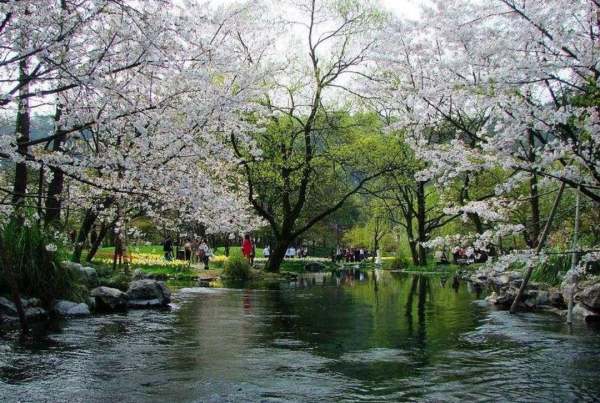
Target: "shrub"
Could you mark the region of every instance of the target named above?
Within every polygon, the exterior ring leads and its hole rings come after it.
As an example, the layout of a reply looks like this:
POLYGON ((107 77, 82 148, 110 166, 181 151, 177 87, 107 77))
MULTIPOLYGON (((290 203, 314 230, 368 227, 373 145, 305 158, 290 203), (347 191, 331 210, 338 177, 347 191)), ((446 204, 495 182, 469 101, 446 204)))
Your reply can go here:
POLYGON ((399 253, 398 253, 391 262, 390 269, 393 270, 402 270, 408 268, 411 264, 411 262, 405 257, 399 253))
POLYGON ((0 248, 2 267, 0 274, 0 292, 7 293, 10 288, 6 276, 12 274, 22 295, 30 297, 38 297, 47 307, 57 298, 80 299, 85 290, 75 285, 78 276, 70 270, 62 267, 61 262, 64 255, 61 243, 48 234, 41 225, 28 218, 20 219, 12 216, 0 229, 2 244, 0 248))
POLYGON ((571 257, 570 253, 565 255, 551 255, 545 263, 540 265, 535 268, 532 274, 532 280, 538 282, 542 282, 554 285, 560 284, 562 280, 562 276, 569 270, 571 263, 571 257))
POLYGON ((250 276, 250 266, 247 260, 240 256, 231 256, 225 263, 224 268, 223 275, 229 279, 240 280, 247 280, 250 276))

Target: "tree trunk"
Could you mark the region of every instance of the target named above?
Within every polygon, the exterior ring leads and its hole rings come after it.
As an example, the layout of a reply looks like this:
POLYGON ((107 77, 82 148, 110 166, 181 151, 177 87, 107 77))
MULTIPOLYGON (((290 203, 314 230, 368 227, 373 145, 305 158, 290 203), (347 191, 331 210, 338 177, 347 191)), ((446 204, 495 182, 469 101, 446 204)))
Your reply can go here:
MULTIPOLYGON (((52 179, 48 186, 45 208, 46 206, 45 225, 56 225, 59 223, 61 210, 62 206, 61 195, 63 191, 64 183, 64 176, 63 171, 52 166, 50 169, 52 173, 52 179)), ((61 150, 63 141, 65 140, 65 134, 59 129, 57 129, 57 136, 53 141, 52 151, 57 152, 61 150)), ((55 119, 57 122, 60 118, 60 109, 57 108, 55 119)))
MULTIPOLYGON (((529 183, 531 215, 531 222, 529 242, 528 241, 529 247, 533 248, 537 247, 540 234, 540 208, 539 203, 538 180, 536 173, 532 173, 529 183)), ((530 163, 535 163, 536 157, 534 150, 535 142, 534 133, 532 129, 528 129, 529 150, 528 157, 530 163)))
POLYGON ((102 223, 100 230, 98 235, 92 244, 87 256, 86 257, 86 262, 91 262, 98 250, 101 244, 107 233, 115 225, 115 221, 109 225, 102 223))
POLYGON ((478 214, 469 213, 468 216, 472 221, 475 226, 476 230, 478 234, 483 234, 484 232, 484 227, 481 219, 478 214))
POLYGON ((418 249, 418 266, 425 266, 427 262, 426 250, 422 243, 428 241, 428 236, 426 233, 426 211, 425 188, 425 182, 417 182, 417 190, 416 194, 417 200, 417 221, 418 243, 417 247, 418 249))
POLYGON ((374 264, 378 248, 379 248, 379 241, 376 234, 376 236, 374 238, 374 248, 372 252, 372 261, 374 264))
POLYGON ((537 247, 537 243, 539 238, 540 230, 540 208, 539 201, 538 182, 537 175, 533 174, 532 175, 529 182, 530 192, 531 219, 530 236, 530 242, 528 242, 530 247, 533 248, 537 247))
POLYGON ((80 264, 82 251, 88 236, 99 214, 91 208, 87 209, 76 239, 74 247, 74 251, 71 260, 80 264))
POLYGON ((418 266, 419 264, 419 257, 417 249, 417 242, 413 239, 414 240, 409 240, 409 246, 411 254, 411 260, 412 258, 413 265, 418 266))
MULTIPOLYGON (((16 118, 16 132, 18 151, 25 159, 28 152, 28 148, 27 144, 30 139, 30 121, 29 100, 25 96, 29 91, 27 72, 27 59, 25 58, 19 62, 19 82, 21 89, 19 90, 20 96, 16 118)), ((13 190, 13 197, 12 201, 16 209, 24 204, 27 186, 27 166, 25 162, 18 162, 16 166, 13 190)))
POLYGON ((41 164, 38 173, 38 188, 37 201, 36 205, 38 217, 38 223, 40 222, 43 216, 43 211, 42 206, 44 186, 44 166, 45 165, 41 164))
POLYGON ((227 234, 224 239, 224 252, 226 257, 229 257, 230 249, 230 242, 227 234))
POLYGON ((292 240, 280 239, 276 239, 274 247, 270 251, 269 259, 267 263, 266 270, 273 273, 277 273, 280 271, 280 267, 285 257, 286 252, 292 240))

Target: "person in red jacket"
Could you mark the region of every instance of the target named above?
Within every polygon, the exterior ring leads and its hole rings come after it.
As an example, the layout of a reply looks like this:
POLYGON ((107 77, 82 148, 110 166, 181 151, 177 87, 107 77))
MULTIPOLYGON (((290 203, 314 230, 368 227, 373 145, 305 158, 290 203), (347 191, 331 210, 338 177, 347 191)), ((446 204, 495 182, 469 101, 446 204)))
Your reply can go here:
POLYGON ((245 258, 251 263, 252 259, 252 256, 254 248, 252 243, 248 234, 246 234, 243 241, 242 246, 242 253, 245 258))

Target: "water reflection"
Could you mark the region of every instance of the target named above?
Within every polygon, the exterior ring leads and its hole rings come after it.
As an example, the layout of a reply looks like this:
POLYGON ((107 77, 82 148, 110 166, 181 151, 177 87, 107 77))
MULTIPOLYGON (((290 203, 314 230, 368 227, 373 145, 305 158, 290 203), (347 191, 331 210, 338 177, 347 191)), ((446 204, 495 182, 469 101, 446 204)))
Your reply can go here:
POLYGON ((65 322, 65 327, 50 334, 47 340, 34 348, 8 344, 0 352, 0 394, 7 400, 153 401, 292 400, 300 401, 331 400, 411 400, 594 400, 600 393, 597 377, 599 369, 600 335, 585 328, 575 328, 573 336, 558 318, 529 314, 515 316, 488 310, 467 287, 456 278, 371 271, 350 270, 336 273, 310 273, 291 282, 273 285, 262 289, 186 289, 177 296, 171 312, 133 311, 125 315, 109 315, 65 322))

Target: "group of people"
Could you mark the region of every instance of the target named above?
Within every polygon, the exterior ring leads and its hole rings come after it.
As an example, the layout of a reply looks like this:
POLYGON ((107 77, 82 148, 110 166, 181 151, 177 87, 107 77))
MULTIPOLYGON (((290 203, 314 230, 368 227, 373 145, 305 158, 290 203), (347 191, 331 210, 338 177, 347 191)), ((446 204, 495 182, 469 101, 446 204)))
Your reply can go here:
POLYGON ((339 247, 336 249, 335 260, 336 262, 340 262, 344 260, 347 262, 361 262, 371 256, 370 252, 365 248, 360 247, 360 248, 351 247, 343 248, 339 247))
POLYGON ((304 258, 308 256, 308 248, 306 247, 301 246, 297 248, 293 246, 289 246, 286 251, 285 258, 291 259, 292 258, 304 258))
POLYGON ((195 238, 193 239, 187 238, 183 244, 183 250, 180 250, 178 245, 174 245, 172 238, 168 237, 163 243, 163 250, 165 254, 165 259, 169 261, 178 257, 176 252, 174 256, 174 251, 179 251, 182 255, 179 257, 191 263, 203 263, 205 269, 209 269, 209 262, 210 258, 213 254, 212 249, 210 248, 206 239, 199 240, 195 238))
POLYGON ((466 248, 458 247, 453 249, 453 257, 454 263, 459 264, 484 263, 488 260, 488 254, 484 251, 476 250, 472 248, 466 248))

